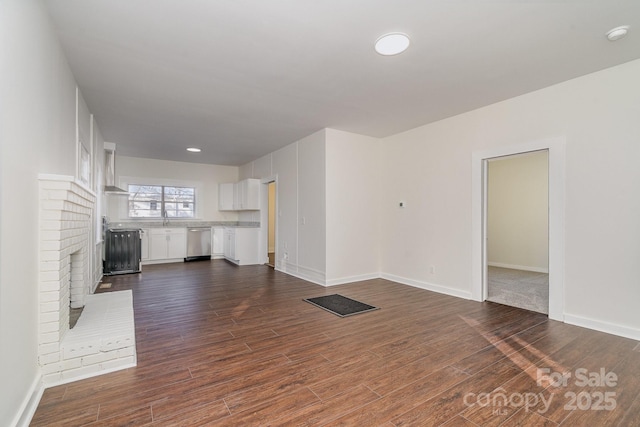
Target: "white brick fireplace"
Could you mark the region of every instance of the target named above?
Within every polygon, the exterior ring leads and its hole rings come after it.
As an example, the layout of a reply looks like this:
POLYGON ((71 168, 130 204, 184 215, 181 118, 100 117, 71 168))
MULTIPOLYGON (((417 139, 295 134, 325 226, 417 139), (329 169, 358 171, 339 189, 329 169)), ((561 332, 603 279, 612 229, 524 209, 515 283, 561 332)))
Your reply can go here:
POLYGON ((90 255, 89 250, 93 250, 91 239, 95 195, 74 181, 72 177, 53 175, 41 175, 39 179, 40 191, 40 249, 39 272, 39 336, 38 340, 39 362, 45 384, 60 383, 134 366, 136 362, 132 296, 131 291, 124 291, 92 295, 92 282, 89 263, 90 255), (70 306, 74 308, 85 307, 75 328, 69 330, 69 318, 70 306))

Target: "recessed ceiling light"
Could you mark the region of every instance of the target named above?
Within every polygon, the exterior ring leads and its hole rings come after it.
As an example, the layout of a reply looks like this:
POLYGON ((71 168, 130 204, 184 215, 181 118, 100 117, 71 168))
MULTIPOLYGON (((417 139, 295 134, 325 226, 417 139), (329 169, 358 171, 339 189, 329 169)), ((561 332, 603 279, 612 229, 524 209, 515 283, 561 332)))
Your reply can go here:
POLYGON ((620 26, 612 29, 607 32, 606 35, 609 41, 615 41, 620 39, 626 36, 628 32, 629 28, 628 24, 623 26, 620 26))
POLYGON ((200 148, 190 147, 186 149, 187 151, 195 153, 198 153, 202 151, 200 148))
POLYGON ((382 55, 389 56, 398 54, 403 52, 409 47, 410 41, 409 37, 405 34, 401 33, 390 33, 382 36, 377 39, 375 43, 375 48, 376 52, 382 55))

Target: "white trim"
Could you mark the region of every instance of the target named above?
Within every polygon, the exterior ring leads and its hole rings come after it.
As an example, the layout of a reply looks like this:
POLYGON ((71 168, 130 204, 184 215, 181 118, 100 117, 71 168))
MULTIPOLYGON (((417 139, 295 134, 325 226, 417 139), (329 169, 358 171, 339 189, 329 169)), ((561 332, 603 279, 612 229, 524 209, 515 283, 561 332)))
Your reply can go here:
POLYGON ((368 273, 370 274, 365 274, 353 276, 338 278, 334 279, 326 280, 326 287, 356 282, 368 280, 381 278, 380 273, 368 273))
POLYGON ((41 173, 37 175, 39 180, 52 181, 60 181, 75 182, 75 178, 71 176, 66 175, 50 174, 41 173))
POLYGON ((38 181, 54 181, 67 182, 78 185, 80 187, 85 191, 91 194, 92 196, 97 197, 97 194, 90 188, 80 181, 71 176, 64 175, 50 174, 42 173, 38 174, 38 181))
POLYGON ((508 264, 506 263, 488 262, 487 265, 490 266, 503 268, 519 270, 535 272, 542 273, 547 273, 549 272, 548 268, 540 267, 528 266, 508 264))
POLYGON ((607 333, 635 340, 640 340, 640 330, 634 328, 593 319, 575 315, 567 314, 565 312, 564 321, 569 324, 607 333))
POLYGON ((325 273, 317 270, 304 267, 300 267, 295 264, 291 263, 287 261, 284 261, 285 265, 281 268, 276 267, 275 270, 306 281, 322 286, 326 287, 325 280, 325 273))
POLYGON ((25 398, 13 420, 10 424, 10 426, 21 427, 28 427, 30 424, 37 409, 45 388, 43 384, 43 380, 42 375, 39 375, 33 382, 29 388, 29 390, 25 397, 25 398))
POLYGON ((279 188, 277 175, 270 175, 269 177, 261 178, 260 201, 260 235, 258 256, 260 260, 264 260, 264 263, 268 263, 268 253, 272 251, 275 255, 275 262, 277 262, 278 233, 279 226, 278 203, 278 194, 279 188), (269 183, 275 183, 275 225, 275 237, 274 248, 267 248, 269 239, 268 235, 269 231, 268 215, 269 199, 269 183))
POLYGON ((469 292, 426 282, 406 278, 386 273, 382 273, 380 277, 384 279, 403 284, 422 289, 443 294, 461 298, 469 300, 472 299, 472 294, 469 292))
POLYGON ((533 151, 548 150, 549 156, 549 319, 564 321, 564 282, 565 246, 564 238, 565 234, 565 149, 566 141, 564 137, 554 137, 535 141, 472 152, 472 274, 471 291, 472 299, 483 302, 485 289, 483 277, 484 273, 483 246, 485 242, 483 230, 485 219, 483 213, 484 199, 483 192, 485 163, 488 159, 533 151))
MULTIPOLYGON (((300 276, 298 276, 314 283, 320 284, 326 287, 326 273, 323 271, 308 267, 297 265, 297 268, 295 269, 300 276)), ((292 266, 290 263, 287 267, 288 271, 292 266)))

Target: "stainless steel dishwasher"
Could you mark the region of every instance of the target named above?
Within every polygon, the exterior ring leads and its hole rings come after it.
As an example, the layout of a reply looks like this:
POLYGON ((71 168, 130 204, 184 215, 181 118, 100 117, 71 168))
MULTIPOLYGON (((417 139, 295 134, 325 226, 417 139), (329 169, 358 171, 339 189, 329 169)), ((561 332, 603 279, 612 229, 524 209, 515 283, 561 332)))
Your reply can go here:
POLYGON ((211 260, 211 228, 197 227, 196 228, 187 228, 187 256, 184 261, 207 260, 211 260))

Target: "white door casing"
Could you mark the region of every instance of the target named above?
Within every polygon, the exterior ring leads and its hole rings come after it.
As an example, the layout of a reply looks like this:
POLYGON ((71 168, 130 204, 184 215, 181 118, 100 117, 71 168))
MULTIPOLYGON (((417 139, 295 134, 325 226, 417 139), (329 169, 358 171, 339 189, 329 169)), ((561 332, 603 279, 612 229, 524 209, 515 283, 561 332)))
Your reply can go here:
POLYGON ((549 319, 564 321, 564 268, 565 254, 564 250, 565 186, 565 147, 566 143, 564 137, 553 137, 520 144, 498 147, 490 149, 474 151, 472 155, 472 282, 471 291, 473 300, 482 301, 486 299, 486 193, 486 159, 548 149, 549 155, 549 319))

